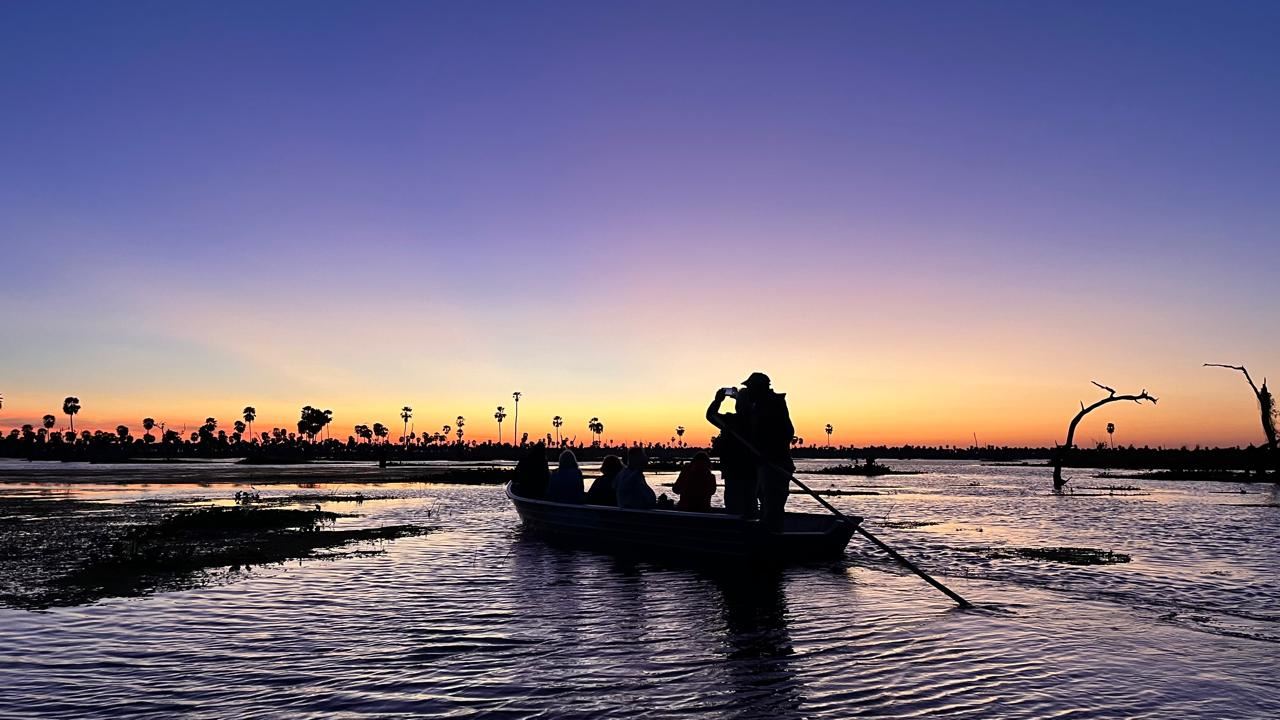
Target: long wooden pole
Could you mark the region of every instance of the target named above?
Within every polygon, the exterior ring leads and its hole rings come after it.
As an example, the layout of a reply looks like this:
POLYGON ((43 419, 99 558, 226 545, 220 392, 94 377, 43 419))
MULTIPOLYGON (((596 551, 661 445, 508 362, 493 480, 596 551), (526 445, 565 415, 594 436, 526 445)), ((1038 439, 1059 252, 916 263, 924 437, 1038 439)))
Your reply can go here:
POLYGON ((847 516, 797 478, 793 473, 767 459, 748 441, 735 431, 712 421, 719 429, 730 434, 762 462, 777 471, 788 476, 792 481, 834 515, 844 521, 853 525, 856 531, 884 551, 892 558, 954 601, 961 608, 968 609, 974 607, 970 602, 935 579, 866 529, 860 521, 856 522, 847 516))

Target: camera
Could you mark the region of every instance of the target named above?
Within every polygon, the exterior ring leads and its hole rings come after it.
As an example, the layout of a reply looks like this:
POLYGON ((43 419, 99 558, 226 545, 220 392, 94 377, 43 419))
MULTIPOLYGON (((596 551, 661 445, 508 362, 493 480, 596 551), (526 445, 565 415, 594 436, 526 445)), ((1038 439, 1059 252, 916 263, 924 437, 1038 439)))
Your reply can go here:
POLYGON ((738 393, 738 389, 735 387, 726 387, 722 389, 722 393, 727 397, 736 397, 738 393))

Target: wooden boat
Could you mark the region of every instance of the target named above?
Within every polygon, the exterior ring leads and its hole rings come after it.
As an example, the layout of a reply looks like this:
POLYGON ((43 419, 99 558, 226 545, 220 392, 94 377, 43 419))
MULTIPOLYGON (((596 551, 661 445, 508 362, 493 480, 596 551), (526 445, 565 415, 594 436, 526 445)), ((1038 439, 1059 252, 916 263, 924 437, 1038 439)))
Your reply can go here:
POLYGON ((701 513, 671 510, 633 510, 606 506, 569 504, 522 497, 514 494, 508 482, 506 492, 528 530, 546 539, 619 554, 640 554, 670 559, 761 560, 787 563, 839 558, 862 518, 843 519, 830 515, 786 512, 783 534, 766 533, 758 522, 722 512, 701 513))

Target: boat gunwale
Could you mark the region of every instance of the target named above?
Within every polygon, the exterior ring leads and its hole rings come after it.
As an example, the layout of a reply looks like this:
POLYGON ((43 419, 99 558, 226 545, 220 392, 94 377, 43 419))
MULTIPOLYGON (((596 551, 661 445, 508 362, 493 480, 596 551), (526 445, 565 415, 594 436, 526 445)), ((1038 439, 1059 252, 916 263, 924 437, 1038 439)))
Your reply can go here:
MULTIPOLYGON (((544 506, 551 508, 565 508, 569 509, 582 508, 597 511, 609 511, 634 515, 656 515, 694 520, 707 519, 721 522, 750 523, 759 521, 746 519, 741 515, 724 512, 704 512, 656 508, 652 509, 622 508, 614 506, 585 503, 567 503, 527 497, 515 494, 512 489, 512 480, 504 484, 505 495, 515 504, 526 503, 544 506)), ((781 533, 788 536, 801 536, 805 535, 826 536, 832 533, 835 528, 841 525, 851 525, 855 527, 861 524, 861 517, 844 517, 814 513, 792 513, 786 513, 791 516, 829 519, 832 523, 823 530, 810 530, 788 531, 781 533)))

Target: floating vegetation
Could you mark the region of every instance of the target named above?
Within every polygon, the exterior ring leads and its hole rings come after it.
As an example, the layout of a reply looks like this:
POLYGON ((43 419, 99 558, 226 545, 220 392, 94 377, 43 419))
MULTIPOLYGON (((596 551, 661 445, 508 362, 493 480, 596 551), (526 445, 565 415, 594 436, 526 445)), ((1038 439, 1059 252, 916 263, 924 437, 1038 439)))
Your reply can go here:
MULTIPOLYGON (((1068 490, 1067 496, 1078 498, 1133 498, 1152 495, 1150 492, 1130 492, 1126 493, 1120 492, 1076 492, 1068 490)), ((1155 502, 1154 500, 1138 501, 1141 502, 1155 502)))
POLYGON ((503 484, 515 478, 515 468, 484 468, 482 469, 462 469, 425 473, 415 479, 421 482, 449 484, 480 485, 495 484, 503 484))
POLYGON ((982 466, 995 467, 1051 467, 1052 463, 1042 462, 1027 462, 989 462, 981 463, 982 466))
POLYGON ((333 529, 341 515, 328 511, 245 505, 200 508, 164 513, 153 503, 97 504, 92 513, 78 501, 24 502, 6 498, 0 508, 0 604, 32 609, 90 603, 106 597, 127 597, 194 587, 222 581, 249 567, 305 558, 350 556, 350 552, 320 552, 364 542, 380 541, 425 534, 433 528, 419 525, 402 525, 346 530, 333 529))
POLYGON ((923 527, 941 524, 941 521, 885 521, 878 524, 885 527, 897 529, 907 529, 923 527))
POLYGON ((1148 496, 1152 493, 1146 489, 1134 486, 1109 485, 1107 486, 1080 486, 1074 489, 1068 488, 1068 494, 1074 497, 1127 497, 1148 496), (1076 492, 1076 490, 1089 491, 1094 492, 1076 492))
POLYGON ((175 536, 186 533, 241 533, 249 531, 292 529, 310 531, 316 531, 323 525, 332 525, 340 516, 336 513, 324 511, 272 508, 212 507, 180 511, 164 518, 157 523, 136 528, 133 534, 135 542, 140 538, 175 536))
POLYGON ((257 506, 311 505, 316 506, 323 503, 352 503, 361 504, 367 501, 378 500, 395 499, 393 495, 369 495, 359 492, 353 493, 320 493, 290 494, 262 497, 256 494, 251 504, 257 506))
POLYGON ((1159 470, 1155 471, 1128 473, 1101 472, 1094 475, 1095 478, 1106 479, 1170 480, 1183 481, 1229 482, 1253 482, 1259 480, 1258 476, 1250 474, 1246 471, 1216 470, 1159 470))
POLYGON ((962 551, 980 554, 990 559, 1006 559, 1015 558, 1056 562, 1074 565, 1105 565, 1131 562, 1131 556, 1107 550, 1074 547, 1014 548, 977 547, 975 548, 961 548, 962 551))
MULTIPOLYGON (((645 470, 651 472, 677 472, 683 469, 688 460, 666 459, 649 459, 645 465, 645 470)), ((710 467, 713 469, 720 469, 720 464, 718 460, 713 460, 710 467)))
MULTIPOLYGON (((242 491, 237 491, 232 501, 241 506, 258 506, 315 505, 323 503, 355 503, 360 504, 366 501, 394 499, 394 495, 367 495, 361 492, 349 493, 316 493, 273 495, 263 496, 258 491, 247 495, 242 491)), ((170 506, 192 506, 207 505, 215 500, 209 497, 178 497, 176 498, 144 498, 132 502, 141 505, 170 506)))
POLYGON ((909 475, 915 475, 924 474, 920 471, 906 471, 896 470, 870 461, 864 464, 830 466, 816 470, 800 470, 799 473, 808 474, 846 475, 855 476, 909 475))

